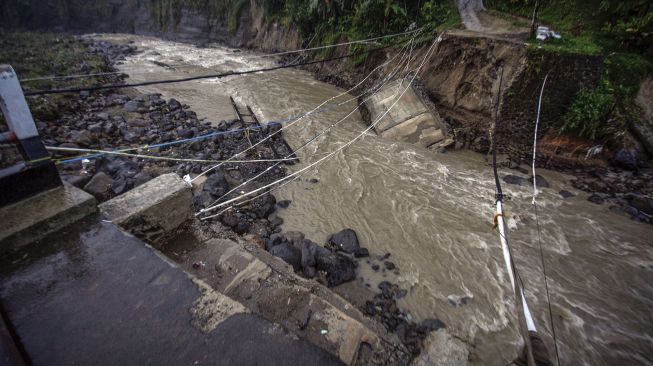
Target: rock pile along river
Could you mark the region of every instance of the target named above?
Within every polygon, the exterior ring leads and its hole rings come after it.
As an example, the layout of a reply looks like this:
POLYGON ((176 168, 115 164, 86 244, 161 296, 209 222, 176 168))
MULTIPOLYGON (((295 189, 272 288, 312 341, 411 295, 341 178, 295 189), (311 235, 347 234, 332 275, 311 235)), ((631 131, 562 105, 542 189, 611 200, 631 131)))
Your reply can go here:
MULTIPOLYGON (((274 192, 278 200, 292 200, 290 207, 278 213, 284 220, 283 231, 299 230, 316 242, 324 242, 329 234, 348 228, 355 229, 362 244, 373 253, 392 253, 392 260, 401 271, 397 282, 409 292, 398 304, 416 320, 438 317, 452 334, 474 345, 471 364, 505 365, 520 345, 513 309, 513 299, 496 232, 492 231, 494 184, 491 169, 481 155, 462 150, 443 154, 410 145, 389 141, 370 135, 303 175, 301 179, 274 192)), ((611 212, 608 204, 599 205, 587 201, 587 193, 573 189, 564 174, 539 170, 551 187, 543 188, 538 198, 541 233, 562 363, 602 365, 647 364, 653 357, 653 281, 653 249, 650 245, 653 227, 611 212), (558 191, 568 190, 574 195, 565 199, 558 191)), ((309 72, 288 69, 251 75, 145 87, 139 90, 148 93, 162 93, 164 98, 175 98, 188 104, 201 117, 214 122, 235 117, 228 96, 251 106, 262 121, 274 121, 309 111, 342 90, 316 80, 309 72)), ((140 51, 117 67, 136 82, 252 68, 271 65, 274 61, 216 46, 204 48, 139 36, 104 35, 99 37, 116 42, 133 41, 140 51)), ((506 204, 511 241, 533 312, 551 351, 550 325, 539 254, 535 217, 531 202, 532 188, 527 180, 515 179, 524 185, 505 184, 504 191, 512 197, 506 204)), ((333 151, 366 128, 356 113, 302 151, 300 164, 289 168, 293 172, 322 157, 321 153, 333 151)), ((352 102, 302 121, 283 132, 293 149, 349 112, 356 105, 352 102)), ((363 263, 358 272, 373 289, 385 278, 363 263)), ((529 177, 516 171, 505 169, 500 174, 529 177)))

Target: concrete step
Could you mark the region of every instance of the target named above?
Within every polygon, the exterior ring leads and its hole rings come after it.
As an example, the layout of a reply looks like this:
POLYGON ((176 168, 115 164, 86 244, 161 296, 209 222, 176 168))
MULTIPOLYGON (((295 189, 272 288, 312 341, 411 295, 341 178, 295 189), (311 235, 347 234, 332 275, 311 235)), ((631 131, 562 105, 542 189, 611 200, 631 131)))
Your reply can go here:
POLYGON ((387 332, 381 325, 368 319, 352 305, 328 289, 314 281, 307 280, 294 274, 292 267, 253 243, 242 240, 238 242, 222 239, 201 239, 202 233, 182 235, 165 245, 162 250, 186 270, 200 278, 216 290, 244 304, 254 312, 268 320, 282 325, 304 339, 336 356, 345 364, 406 364, 411 357, 395 335, 387 332))
POLYGON ((444 140, 446 136, 443 122, 433 107, 429 108, 425 102, 415 89, 408 87, 408 80, 400 79, 385 86, 365 103, 368 111, 370 121, 374 121, 384 114, 374 129, 381 137, 392 140, 412 143, 424 147, 429 147, 444 140), (396 98, 406 89, 402 97, 395 104, 396 98), (389 112, 385 113, 392 106, 389 112))
POLYGON ((96 201, 93 196, 69 184, 65 184, 54 189, 46 191, 10 205, 0 208, 0 252, 15 250, 79 220, 97 211, 96 201))
POLYGON ((228 297, 259 316, 295 334, 301 339, 320 348, 346 364, 406 364, 411 357, 394 334, 388 334, 381 325, 367 318, 351 304, 316 282, 304 279, 294 274, 292 267, 270 254, 253 241, 217 239, 218 233, 194 220, 183 221, 191 217, 190 198, 190 187, 176 175, 168 174, 157 178, 101 205, 100 210, 107 219, 140 237, 149 241, 194 277, 207 284, 216 297, 228 297), (183 227, 187 229, 171 239, 168 235, 183 227))
POLYGON ((415 144, 424 147, 428 147, 445 139, 441 127, 440 129, 440 124, 435 122, 433 117, 430 113, 426 112, 407 120, 391 128, 384 131, 380 134, 383 138, 415 144))
POLYGON ((167 365, 251 365, 255 364, 278 365, 298 364, 337 365, 341 362, 329 353, 296 336, 279 325, 268 321, 253 313, 244 305, 216 291, 202 281, 188 274, 154 249, 110 223, 95 218, 46 238, 0 259, 0 300, 10 322, 31 363, 35 365, 140 365, 144 364, 167 365))

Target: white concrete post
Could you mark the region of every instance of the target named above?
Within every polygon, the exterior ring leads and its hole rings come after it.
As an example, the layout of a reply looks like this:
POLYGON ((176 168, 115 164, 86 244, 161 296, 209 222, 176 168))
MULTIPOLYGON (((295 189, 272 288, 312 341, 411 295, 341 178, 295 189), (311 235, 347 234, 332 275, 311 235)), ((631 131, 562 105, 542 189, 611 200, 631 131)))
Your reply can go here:
POLYGON ((16 74, 10 65, 0 65, 0 108, 11 130, 15 133, 17 138, 22 140, 32 137, 39 136, 32 116, 24 96, 16 74))
POLYGON ((41 140, 18 79, 17 75, 10 65, 0 65, 0 108, 8 124, 9 128, 13 133, 18 141, 18 145, 26 164, 30 164, 41 161, 49 156, 41 140))

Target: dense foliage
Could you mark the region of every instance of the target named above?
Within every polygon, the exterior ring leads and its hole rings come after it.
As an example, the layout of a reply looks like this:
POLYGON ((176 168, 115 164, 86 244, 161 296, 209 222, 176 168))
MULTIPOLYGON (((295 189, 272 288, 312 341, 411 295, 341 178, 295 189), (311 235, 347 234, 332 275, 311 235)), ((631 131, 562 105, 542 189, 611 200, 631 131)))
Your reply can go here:
POLYGON ((362 36, 369 36, 401 31, 405 29, 412 23, 433 27, 440 26, 448 22, 456 24, 459 20, 454 0, 307 0, 258 0, 268 15, 274 16, 292 23, 299 27, 306 34, 312 33, 323 24, 327 24, 332 28, 342 32, 352 32, 362 36))
MULTIPOLYGON (((561 124, 561 132, 575 134, 592 140, 604 142, 611 140, 618 140, 630 124, 640 123, 638 110, 633 100, 642 79, 653 72, 653 0, 539 0, 540 4, 538 24, 549 26, 562 34, 562 40, 548 40, 543 43, 532 40, 532 46, 555 52, 567 52, 605 55, 603 71, 598 85, 592 88, 584 88, 576 95, 561 124)), ((486 0, 486 6, 504 12, 530 18, 535 4, 535 0, 486 0)))
POLYGON ((615 140, 621 136, 630 123, 640 123, 639 114, 634 102, 634 97, 642 79, 653 72, 653 67, 651 63, 639 54, 615 53, 605 58, 603 73, 599 84, 593 89, 585 88, 579 92, 565 115, 561 132, 572 132, 586 138, 597 141, 615 140))
MULTIPOLYGON (((653 57, 653 1, 649 0, 539 0, 540 4, 538 23, 552 27, 563 34, 562 40, 546 43, 579 52, 597 53, 620 49, 653 57)), ((486 6, 500 11, 531 18, 535 0, 485 0, 486 6)))

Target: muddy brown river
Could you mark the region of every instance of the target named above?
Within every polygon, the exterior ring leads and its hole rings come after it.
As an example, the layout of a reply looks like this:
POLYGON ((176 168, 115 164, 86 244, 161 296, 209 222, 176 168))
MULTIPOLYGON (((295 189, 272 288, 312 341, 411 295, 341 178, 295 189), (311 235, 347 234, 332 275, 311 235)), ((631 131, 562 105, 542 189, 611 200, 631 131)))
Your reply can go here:
MULTIPOLYGON (((494 184, 491 169, 481 155, 464 150, 442 154, 411 145, 384 140, 370 134, 276 192, 277 199, 291 199, 292 205, 279 213, 285 221, 282 229, 302 231, 314 241, 323 243, 328 235, 347 227, 355 229, 361 242, 374 255, 391 252, 391 259, 401 270, 397 282, 410 292, 399 304, 415 319, 438 318, 446 323, 449 332, 473 345, 470 363, 477 365, 506 365, 520 348, 511 289, 496 231, 492 231, 494 184), (319 178, 319 183, 309 183, 310 178, 319 178)), ((538 195, 540 227, 562 365, 653 365, 653 227, 611 212, 608 204, 596 205, 587 201, 587 194, 570 188, 569 177, 555 172, 539 170, 551 185, 538 195), (565 200, 557 193, 562 188, 576 195, 565 200)), ((141 91, 161 93, 190 105, 201 116, 214 123, 234 116, 228 97, 250 105, 263 122, 305 113, 343 90, 318 81, 309 72, 287 69, 272 72, 184 83, 148 86, 141 91)), ((239 52, 217 46, 205 48, 140 36, 102 35, 105 39, 121 42, 132 40, 141 51, 119 66, 134 82, 268 66, 274 62, 245 51, 239 52)), ((554 355, 530 188, 504 184, 504 190, 513 198, 505 204, 515 260, 525 284, 526 294, 537 324, 554 355)), ((300 169, 324 155, 312 155, 333 151, 365 129, 358 112, 354 114, 301 152, 302 162, 290 170, 300 169)), ((283 131, 291 146, 297 147, 357 106, 352 102, 302 121, 283 131)), ((383 278, 363 265, 359 273, 368 283, 377 283, 383 278)), ((519 172, 503 170, 501 176, 519 172)))

